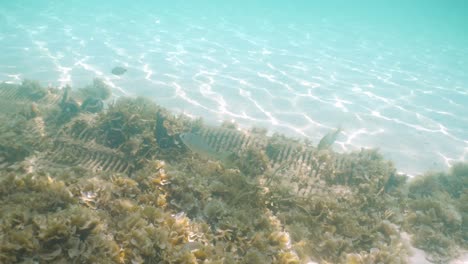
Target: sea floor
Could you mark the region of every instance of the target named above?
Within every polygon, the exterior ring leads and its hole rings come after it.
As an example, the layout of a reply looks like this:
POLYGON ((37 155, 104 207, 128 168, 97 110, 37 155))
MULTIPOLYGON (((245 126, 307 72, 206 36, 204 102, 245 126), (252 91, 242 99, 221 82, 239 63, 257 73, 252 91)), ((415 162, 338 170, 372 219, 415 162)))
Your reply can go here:
POLYGON ((293 17, 266 7, 254 6, 247 10, 230 6, 232 12, 220 13, 216 6, 168 5, 124 5, 117 1, 90 6, 86 1, 72 4, 58 1, 47 2, 37 1, 33 6, 20 1, 0 5, 0 81, 19 83, 23 79, 37 79, 44 85, 81 87, 95 77, 102 78, 119 95, 145 96, 174 111, 202 117, 209 123, 215 124, 227 120, 233 120, 245 127, 258 126, 292 136, 306 138, 316 143, 324 134, 340 126, 344 129, 333 148, 339 152, 365 148, 378 148, 388 158, 394 162, 399 171, 412 175, 431 170, 445 170, 455 162, 468 159, 468 103, 468 77, 464 71, 468 62, 468 46, 445 36, 436 36, 426 27, 417 28, 414 23, 406 27, 395 25, 365 23, 324 13, 307 16, 299 14, 293 17), (123 66, 129 70, 122 76, 112 75, 110 71, 115 66, 123 66))

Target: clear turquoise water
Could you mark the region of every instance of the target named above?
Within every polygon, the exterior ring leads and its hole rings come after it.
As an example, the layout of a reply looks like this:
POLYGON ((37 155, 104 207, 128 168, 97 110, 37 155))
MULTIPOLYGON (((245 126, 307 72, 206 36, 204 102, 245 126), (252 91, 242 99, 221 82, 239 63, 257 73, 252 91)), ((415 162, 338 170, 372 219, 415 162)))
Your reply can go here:
POLYGON ((244 126, 261 126, 293 136, 307 137, 316 142, 332 128, 342 125, 344 130, 335 147, 339 151, 358 149, 362 147, 378 147, 385 156, 393 160, 400 171, 412 174, 427 170, 447 169, 453 162, 468 160, 468 39, 467 4, 462 1, 329 1, 325 4, 318 1, 207 1, 109 1, 1 1, 0 6, 0 81, 17 82, 24 78, 36 79, 45 84, 61 86, 68 84, 77 87, 86 85, 95 77, 102 78, 115 89, 117 95, 143 95, 168 108, 194 116, 203 116, 210 124, 232 119, 244 126), (117 65, 126 66, 129 71, 121 77, 111 75, 110 69, 117 65))

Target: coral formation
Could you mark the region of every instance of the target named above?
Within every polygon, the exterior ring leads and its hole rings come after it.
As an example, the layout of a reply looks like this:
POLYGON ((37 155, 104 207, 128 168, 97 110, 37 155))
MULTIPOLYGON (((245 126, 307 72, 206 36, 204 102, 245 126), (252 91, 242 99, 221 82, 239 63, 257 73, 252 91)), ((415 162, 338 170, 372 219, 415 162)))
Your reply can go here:
POLYGON ((338 154, 328 147, 319 149, 309 142, 290 138, 277 134, 267 137, 266 130, 258 128, 243 131, 230 121, 219 127, 205 126, 201 119, 193 120, 181 115, 175 115, 150 101, 140 98, 121 98, 112 103, 110 89, 103 81, 96 79, 91 85, 79 90, 44 88, 35 82, 25 81, 20 85, 0 84, 0 263, 308 263, 407 263, 408 250, 400 234, 404 231, 412 233, 414 245, 429 252, 434 262, 446 262, 467 247, 468 164, 456 165, 450 173, 432 173, 408 182, 406 176, 397 174, 395 168, 375 150, 338 154), (183 137, 188 134, 196 135, 190 145, 183 137), (229 160, 212 157, 229 152, 229 160), (200 155, 207 150, 214 155, 200 155))

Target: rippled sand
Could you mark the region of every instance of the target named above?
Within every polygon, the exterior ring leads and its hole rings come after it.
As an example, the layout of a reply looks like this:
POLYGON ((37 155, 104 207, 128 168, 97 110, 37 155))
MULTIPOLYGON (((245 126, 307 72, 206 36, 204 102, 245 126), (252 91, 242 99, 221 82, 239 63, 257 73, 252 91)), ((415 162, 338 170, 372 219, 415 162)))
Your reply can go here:
POLYGON ((241 17, 228 13, 217 13, 215 8, 201 14, 178 7, 108 6, 73 6, 58 2, 30 7, 18 2, 0 7, 0 81, 17 83, 24 78, 41 80, 45 84, 82 86, 96 76, 102 78, 120 95, 140 95, 152 98, 160 104, 191 116, 203 116, 210 124, 231 119, 245 126, 262 126, 274 131, 318 141, 322 135, 340 125, 345 129, 334 146, 338 150, 352 150, 364 147, 378 147, 403 173, 416 174, 422 171, 446 169, 454 162, 468 160, 468 90, 468 77, 463 70, 468 62, 468 48, 446 41, 429 41, 424 33, 405 40, 397 31, 381 32, 373 25, 337 23, 325 18, 315 18, 306 23, 302 20, 278 21, 263 15, 241 17), (111 75, 110 70, 117 65, 125 66, 129 72, 122 76, 111 75))

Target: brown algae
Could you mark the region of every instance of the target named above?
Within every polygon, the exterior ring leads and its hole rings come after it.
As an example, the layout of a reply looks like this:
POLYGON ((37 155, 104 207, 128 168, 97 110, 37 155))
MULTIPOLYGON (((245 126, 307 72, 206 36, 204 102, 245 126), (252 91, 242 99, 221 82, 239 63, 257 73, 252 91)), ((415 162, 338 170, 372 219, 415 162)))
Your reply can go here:
POLYGON ((397 174, 395 168, 375 150, 364 150, 339 155, 328 148, 318 148, 309 142, 278 135, 267 136, 265 130, 256 128, 241 132, 234 124, 225 122, 221 127, 208 127, 201 121, 174 114, 148 100, 137 98, 121 98, 111 104, 110 88, 97 78, 92 84, 82 89, 58 89, 41 87, 37 82, 25 81, 21 85, 0 84, 0 216, 0 263, 309 263, 407 263, 410 252, 400 234, 405 231, 412 235, 413 245, 426 251, 434 263, 445 263, 468 248, 468 207, 468 164, 455 165, 450 173, 432 173, 408 181, 406 176, 397 174), (188 144, 184 146, 184 135, 195 135, 188 144), (225 159, 214 158, 218 153, 228 153, 225 159))

